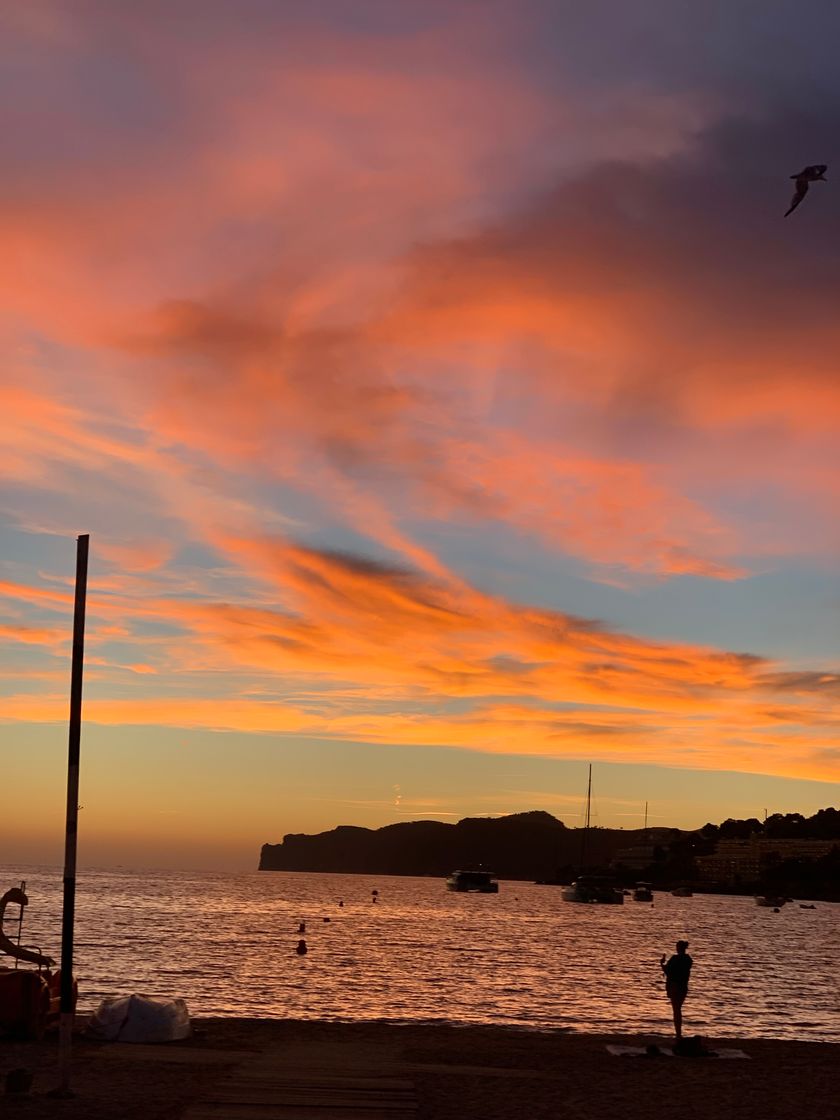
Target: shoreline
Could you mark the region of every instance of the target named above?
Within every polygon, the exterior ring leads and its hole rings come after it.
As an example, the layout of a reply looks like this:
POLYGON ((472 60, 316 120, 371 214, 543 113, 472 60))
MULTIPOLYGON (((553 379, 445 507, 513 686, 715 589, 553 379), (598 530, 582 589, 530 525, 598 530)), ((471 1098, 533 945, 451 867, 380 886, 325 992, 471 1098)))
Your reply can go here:
MULTIPOLYGON (((534 1037, 583 1037, 624 1039, 667 1040, 672 1032, 671 1010, 663 988, 661 1007, 662 1013, 657 1023, 648 1027, 632 1025, 611 1032, 565 1023, 548 1024, 511 1021, 499 1022, 436 1018, 345 1018, 318 1016, 299 1018, 277 1014, 239 1015, 234 1012, 205 1013, 200 1011, 190 1015, 190 1022, 199 1030, 203 1029, 202 1024, 227 1024, 232 1027, 239 1022, 263 1030, 269 1025, 290 1023, 351 1028, 435 1029, 459 1031, 468 1030, 497 1030, 534 1037)), ((684 1034, 713 1038, 719 1046, 738 1047, 755 1042, 827 1045, 840 1045, 840 1038, 802 1037, 742 1034, 732 1029, 713 1035, 704 1023, 688 1017, 684 1024, 684 1034)), ((82 1032, 82 1026, 94 1013, 95 1005, 86 1004, 76 1010, 77 1031, 82 1032)), ((153 998, 165 998, 154 994, 153 998)))
POLYGON ((60 1103, 44 1095, 57 1084, 58 1039, 54 1034, 37 1043, 4 1042, 0 1048, 0 1093, 7 1071, 21 1066, 35 1073, 31 1095, 2 1098, 15 1106, 8 1114, 38 1120, 60 1116, 65 1120, 194 1120, 206 1115, 323 1118, 335 1114, 350 1120, 361 1114, 346 1104, 327 1112, 317 1101, 334 1098, 342 1085, 346 1093, 379 1091, 394 1094, 393 1107, 376 1106, 382 1120, 398 1115, 439 1120, 493 1120, 521 1116, 552 1120, 571 1115, 577 1120, 649 1120, 677 1111, 691 1120, 728 1114, 743 1120, 780 1120, 801 1110, 806 1093, 809 1109, 831 1116, 840 1093, 840 1044, 827 1042, 709 1038, 709 1046, 745 1051, 748 1059, 614 1057, 606 1051, 609 1044, 644 1046, 654 1041, 663 1046, 673 1040, 663 1035, 590 1035, 567 1030, 547 1032, 518 1027, 264 1019, 195 1018, 192 1037, 181 1042, 153 1045, 91 1042, 79 1034, 74 1038, 72 1080, 75 1098, 60 1103), (260 1111, 253 1101, 240 1113, 229 1103, 237 1093, 264 1092, 273 1077, 273 1093, 293 1093, 294 1109, 260 1111), (413 1106, 396 1105, 410 1096, 413 1106))

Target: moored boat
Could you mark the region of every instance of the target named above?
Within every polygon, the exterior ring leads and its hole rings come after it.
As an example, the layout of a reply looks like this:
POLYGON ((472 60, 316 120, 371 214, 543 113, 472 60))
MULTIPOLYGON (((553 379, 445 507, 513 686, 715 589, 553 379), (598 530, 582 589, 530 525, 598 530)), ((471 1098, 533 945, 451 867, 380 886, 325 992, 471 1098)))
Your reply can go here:
POLYGON ((566 902, 601 904, 613 904, 622 905, 624 901, 624 896, 622 891, 613 887, 608 880, 595 876, 584 875, 579 877, 568 886, 563 888, 561 895, 562 900, 566 902))
POLYGON ((491 873, 483 871, 455 870, 446 880, 446 886, 449 891, 476 893, 498 893, 499 889, 498 882, 491 873))
POLYGON ((755 901, 756 905, 762 907, 782 908, 788 900, 784 897, 780 896, 756 896, 755 901))
POLYGON ((653 902, 654 898, 650 883, 640 881, 636 883, 632 893, 633 900, 639 902, 653 902))
POLYGON ((693 897, 693 892, 691 888, 686 886, 680 886, 671 891, 672 897, 693 897))
MULTIPOLYGON (((624 896, 622 891, 613 887, 610 881, 602 876, 581 874, 569 885, 563 888, 560 896, 564 902, 607 904, 624 904, 624 896)), ((585 866, 586 844, 590 829, 591 816, 592 767, 590 763, 588 775, 585 822, 582 837, 580 863, 581 868, 585 866)))

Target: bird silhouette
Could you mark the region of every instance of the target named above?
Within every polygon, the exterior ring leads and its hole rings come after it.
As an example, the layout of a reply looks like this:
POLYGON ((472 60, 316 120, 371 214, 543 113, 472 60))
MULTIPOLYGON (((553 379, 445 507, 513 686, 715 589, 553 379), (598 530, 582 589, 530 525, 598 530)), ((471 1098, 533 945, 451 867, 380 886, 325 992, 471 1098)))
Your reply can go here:
POLYGON ((810 183, 816 181, 825 181, 825 173, 828 165, 808 165, 800 172, 790 177, 795 180, 795 191, 789 208, 784 215, 786 217, 801 203, 808 191, 810 183))

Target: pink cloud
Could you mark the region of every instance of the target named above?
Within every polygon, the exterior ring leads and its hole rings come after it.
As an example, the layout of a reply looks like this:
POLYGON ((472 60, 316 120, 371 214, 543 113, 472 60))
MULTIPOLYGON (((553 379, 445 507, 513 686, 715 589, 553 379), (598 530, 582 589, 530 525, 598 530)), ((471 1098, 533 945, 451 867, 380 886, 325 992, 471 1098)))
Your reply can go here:
POLYGON ((165 540, 147 538, 123 542, 107 541, 98 548, 102 558, 118 567, 121 571, 138 572, 152 572, 164 566, 173 555, 173 543, 165 540))

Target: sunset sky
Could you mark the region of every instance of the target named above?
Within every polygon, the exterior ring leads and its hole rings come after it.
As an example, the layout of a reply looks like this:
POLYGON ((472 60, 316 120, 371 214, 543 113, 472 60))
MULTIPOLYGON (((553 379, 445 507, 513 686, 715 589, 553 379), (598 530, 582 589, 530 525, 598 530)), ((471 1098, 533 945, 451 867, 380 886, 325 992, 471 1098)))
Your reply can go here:
POLYGON ((0 402, 0 773, 0 863, 61 862, 75 536, 91 533, 79 855, 86 864, 255 868, 261 844, 290 832, 543 809, 578 825, 588 762, 593 762, 598 824, 639 828, 647 799, 652 823, 696 827, 710 819, 815 809, 840 802, 840 75, 836 59, 840 14, 819 0, 298 0, 10 0, 1 13, 0 402), (793 172, 821 161, 830 169, 788 219, 793 172))

